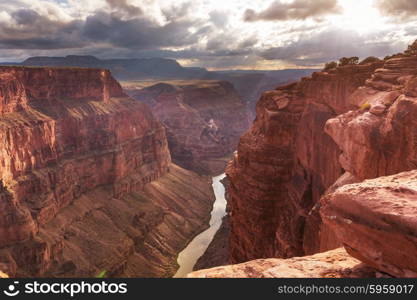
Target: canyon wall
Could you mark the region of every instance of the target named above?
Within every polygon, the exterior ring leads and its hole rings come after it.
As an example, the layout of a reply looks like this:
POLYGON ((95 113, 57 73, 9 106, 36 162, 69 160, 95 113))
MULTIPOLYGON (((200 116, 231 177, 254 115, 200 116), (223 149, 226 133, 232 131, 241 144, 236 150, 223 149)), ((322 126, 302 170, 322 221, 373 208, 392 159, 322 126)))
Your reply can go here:
POLYGON ((141 89, 133 88, 132 85, 124 87, 132 97, 149 105, 155 115, 166 127, 169 146, 173 161, 183 167, 204 174, 213 174, 217 175, 222 173, 231 154, 236 148, 240 136, 249 126, 249 118, 245 104, 240 98, 231 84, 223 81, 193 81, 185 82, 161 83, 141 89))
POLYGON ((210 179, 181 169, 171 163, 164 127, 156 120, 147 106, 125 95, 119 83, 113 79, 109 71, 96 69, 0 67, 0 74, 0 170, 0 195, 2 208, 0 214, 0 268, 11 276, 92 276, 105 269, 110 275, 129 276, 169 276, 176 271, 175 256, 196 233, 205 228, 214 196, 210 186, 210 179))
POLYGON ((187 277, 214 278, 252 278, 313 277, 313 278, 334 277, 350 278, 355 277, 367 278, 374 277, 386 277, 415 278, 417 274, 417 261, 415 255, 417 251, 417 169, 388 176, 380 177, 353 184, 347 184, 324 196, 320 201, 321 206, 320 213, 324 224, 333 230, 338 240, 344 247, 313 255, 283 259, 272 258, 255 260, 235 265, 231 265, 193 272, 187 277))
POLYGON ((326 189, 330 186, 342 175, 343 171, 338 159, 340 152, 339 148, 323 129, 327 120, 354 107, 346 99, 370 77, 374 70, 382 66, 383 62, 375 62, 369 64, 344 66, 325 72, 318 72, 296 83, 281 87, 264 93, 257 105, 257 116, 250 130, 241 137, 236 156, 226 172, 230 180, 229 193, 229 201, 231 208, 231 231, 230 244, 231 258, 233 262, 241 262, 262 257, 289 257, 318 252, 321 246, 317 228, 320 222, 315 215, 310 216, 310 212, 326 189))
MULTIPOLYGON (((228 170, 231 231, 230 248, 232 261, 240 262, 258 258, 274 257, 289 258, 282 260, 272 259, 256 260, 245 263, 195 272, 189 277, 280 277, 285 276, 328 277, 314 266, 307 270, 301 266, 310 262, 309 254, 344 246, 346 258, 337 250, 311 256, 323 266, 331 259, 333 267, 354 257, 377 273, 360 276, 416 277, 417 271, 414 255, 417 250, 415 205, 417 190, 416 172, 417 166, 417 42, 406 51, 380 61, 342 66, 315 74, 296 83, 264 93, 257 107, 257 117, 250 131, 241 138, 238 152, 228 170)), ((341 277, 350 277, 351 272, 341 277)))

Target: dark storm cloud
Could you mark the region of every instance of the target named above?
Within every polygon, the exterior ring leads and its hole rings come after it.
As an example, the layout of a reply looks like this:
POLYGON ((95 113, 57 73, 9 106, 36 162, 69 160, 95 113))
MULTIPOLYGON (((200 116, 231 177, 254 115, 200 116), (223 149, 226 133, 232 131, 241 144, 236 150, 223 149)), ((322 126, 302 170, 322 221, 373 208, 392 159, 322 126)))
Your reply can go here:
POLYGON ((281 0, 277 0, 270 5, 267 9, 257 12, 251 9, 246 10, 244 14, 244 20, 248 22, 261 21, 272 21, 279 20, 277 21, 294 20, 303 20, 312 17, 319 17, 330 14, 340 13, 341 9, 336 0, 295 0, 290 3, 281 2, 281 0))
POLYGON ((191 21, 172 21, 162 26, 160 26, 145 18, 139 18, 124 20, 115 15, 104 12, 98 12, 94 15, 86 19, 83 31, 83 36, 91 41, 98 42, 106 42, 114 46, 139 49, 147 49, 151 48, 184 46, 192 44, 198 41, 197 35, 189 33, 189 29, 194 23, 191 21))
POLYGON ((39 14, 35 11, 30 9, 21 9, 17 11, 13 13, 12 12, 12 17, 16 20, 17 24, 22 25, 34 24, 35 22, 41 18, 39 14))
POLYGON ((80 30, 82 27, 82 22, 75 21, 69 22, 64 22, 53 20, 47 17, 39 15, 36 11, 28 9, 21 9, 10 14, 17 26, 5 23, 0 24, 0 49, 48 49, 71 48, 81 47, 85 44, 79 35, 80 30))
MULTIPOLYGON (((198 41, 200 32, 192 34, 189 30, 190 26, 197 25, 196 21, 186 20, 172 20, 160 25, 142 15, 126 19, 118 12, 111 12, 99 11, 83 20, 79 20, 68 22, 58 20, 49 16, 44 16, 31 9, 22 9, 10 13, 13 21, 8 23, 0 23, 0 49, 55 49, 74 48, 88 46, 93 47, 97 44, 104 43, 114 47, 122 47, 136 49, 147 49, 154 48, 188 46, 198 41)), ((120 9, 125 7, 126 3, 123 1, 116 7, 120 9)), ((196 26, 207 31, 210 29, 203 26, 196 26)), ((111 2, 116 0, 106 0, 111 2)))
POLYGON ((405 45, 401 43, 396 44, 388 41, 376 42, 389 33, 381 32, 377 34, 361 35, 352 31, 328 30, 320 33, 308 36, 302 36, 299 40, 288 43, 281 47, 275 47, 260 51, 258 54, 266 60, 280 60, 289 62, 300 65, 315 65, 338 59, 345 56, 358 56, 362 58, 370 56, 376 56, 383 57, 389 54, 395 53, 403 50, 405 45))
POLYGON ((128 0, 106 0, 106 1, 111 8, 117 10, 121 11, 124 13, 125 13, 130 16, 136 16, 142 14, 143 12, 141 8, 130 4, 126 1, 128 0))
POLYGON ((417 14, 417 1, 413 0, 377 0, 376 5, 380 12, 385 15, 390 16, 401 19, 407 19, 405 18, 415 17, 417 14))

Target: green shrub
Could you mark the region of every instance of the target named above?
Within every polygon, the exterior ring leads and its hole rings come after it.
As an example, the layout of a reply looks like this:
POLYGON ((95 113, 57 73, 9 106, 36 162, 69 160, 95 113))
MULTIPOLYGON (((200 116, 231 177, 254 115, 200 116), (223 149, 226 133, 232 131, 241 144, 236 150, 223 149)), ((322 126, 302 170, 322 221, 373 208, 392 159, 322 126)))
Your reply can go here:
POLYGON ((101 271, 96 277, 97 278, 105 278, 106 276, 107 271, 105 270, 101 271))
POLYGON ((328 71, 332 69, 335 69, 337 66, 337 62, 333 61, 326 63, 324 68, 323 71, 328 71))
POLYGON ((359 109, 363 111, 368 110, 371 108, 371 104, 367 103, 362 104, 359 108, 359 109))
POLYGON ((344 57, 339 60, 339 66, 351 65, 358 64, 359 60, 359 57, 344 57))

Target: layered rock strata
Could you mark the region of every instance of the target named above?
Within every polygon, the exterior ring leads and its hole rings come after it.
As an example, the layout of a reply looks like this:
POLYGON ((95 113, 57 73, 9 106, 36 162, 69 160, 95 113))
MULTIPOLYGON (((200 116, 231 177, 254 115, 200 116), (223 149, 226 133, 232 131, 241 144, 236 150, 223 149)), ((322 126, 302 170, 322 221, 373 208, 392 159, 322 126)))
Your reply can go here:
MULTIPOLYGON (((229 198, 232 233, 230 241, 231 259, 237 262, 259 257, 290 257, 322 251, 344 245, 349 254, 388 276, 399 277, 417 277, 413 254, 417 251, 414 229, 416 190, 416 132, 416 104, 417 50, 416 43, 404 53, 389 57, 381 61, 344 66, 318 73, 295 84, 279 88, 275 91, 264 93, 257 106, 257 117, 250 131, 242 137, 237 154, 227 171, 230 181, 229 198), (325 92, 333 83, 344 91, 339 93, 335 89, 327 98, 325 92), (354 78, 361 82, 360 86, 342 85, 342 81, 355 82, 354 78), (351 70, 340 77, 331 76, 343 71, 351 70), (316 79, 328 77, 321 83, 316 79), (368 69, 367 73, 357 71, 368 69)), ((218 272, 228 277, 244 273, 242 267, 260 270, 255 276, 264 277, 261 259, 244 265, 228 266, 218 272)), ((281 263, 273 262, 270 267, 281 263)))
POLYGON ((121 87, 108 71, 96 69, 0 67, 0 74, 0 183, 0 236, 0 255, 1 269, 11 276, 94 276, 98 271, 105 270, 112 275, 135 276, 168 276, 175 271, 175 255, 197 232, 205 227, 213 196, 209 179, 181 169, 171 164, 164 127, 156 120, 147 106, 126 96, 121 87), (187 211, 192 206, 193 212, 187 211))
POLYGON ((375 277, 376 273, 375 269, 365 265, 358 260, 348 255, 342 247, 338 249, 309 256, 297 257, 286 259, 259 259, 235 265, 217 267, 211 269, 201 270, 188 274, 188 278, 352 278, 375 277))
POLYGON ((292 257, 337 247, 330 232, 328 237, 319 237, 320 225, 319 217, 311 212, 323 193, 344 173, 338 159, 341 152, 337 144, 323 131, 326 121, 350 109, 356 109, 348 100, 349 96, 370 77, 375 70, 383 65, 383 61, 366 64, 342 66, 327 72, 318 72, 296 83, 281 87, 273 91, 265 92, 257 104, 257 116, 250 130, 241 137, 237 153, 226 172, 230 180, 229 196, 228 200, 231 208, 231 228, 230 249, 232 261, 236 263, 258 258, 277 257, 292 257), (329 241, 324 243, 321 239, 329 241))
POLYGON ((141 89, 134 88, 132 84, 127 84, 125 88, 132 97, 149 105, 155 115, 166 127, 169 147, 174 162, 183 167, 200 173, 217 175, 222 173, 230 156, 236 149, 240 135, 249 127, 249 119, 245 103, 240 98, 231 84, 223 81, 208 81, 161 83, 141 89))
POLYGON ((322 199, 322 207, 320 211, 324 221, 336 234, 338 240, 342 242, 348 253, 354 257, 377 269, 396 277, 417 277, 417 260, 415 255, 417 251, 417 170, 386 177, 381 177, 356 184, 346 185, 322 199))
POLYGON ((417 67, 417 55, 402 55, 385 61, 384 66, 376 71, 364 86, 355 91, 349 99, 350 103, 355 104, 364 108, 340 115, 327 123, 325 129, 342 150, 340 161, 342 168, 361 180, 393 174, 417 168, 417 67))

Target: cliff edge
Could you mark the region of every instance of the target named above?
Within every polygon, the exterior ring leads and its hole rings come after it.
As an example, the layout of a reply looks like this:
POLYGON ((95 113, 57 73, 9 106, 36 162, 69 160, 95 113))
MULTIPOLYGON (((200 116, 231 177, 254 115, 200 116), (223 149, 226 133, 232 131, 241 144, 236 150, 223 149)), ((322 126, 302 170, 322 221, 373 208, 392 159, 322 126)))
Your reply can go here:
MULTIPOLYGON (((384 59, 367 59, 360 63, 341 64, 337 67, 326 69, 296 83, 264 93, 257 105, 257 117, 252 127, 240 140, 238 151, 226 172, 230 181, 227 195, 230 206, 231 235, 229 244, 232 262, 237 263, 255 259, 273 257, 283 258, 300 257, 344 246, 348 254, 386 275, 396 277, 415 277, 417 273, 413 256, 417 248, 415 237, 415 210, 414 206, 416 190, 415 174, 417 167, 417 92, 417 41, 404 52, 384 59)), ((241 265, 204 272, 196 273, 189 276, 233 276, 234 272, 241 272, 241 265)), ((262 261, 248 263, 253 268, 262 261)), ((244 278, 251 275, 240 273, 244 278)), ((262 270, 258 276, 265 276, 262 270)))
POLYGON ((209 179, 181 169, 171 163, 164 127, 156 120, 147 106, 128 97, 109 71, 99 69, 0 67, 0 176, 1 215, 0 220, 0 266, 9 276, 73 276, 84 277, 93 276, 105 269, 110 276, 168 276, 175 271, 175 256, 197 232, 205 227, 214 198, 209 179))

